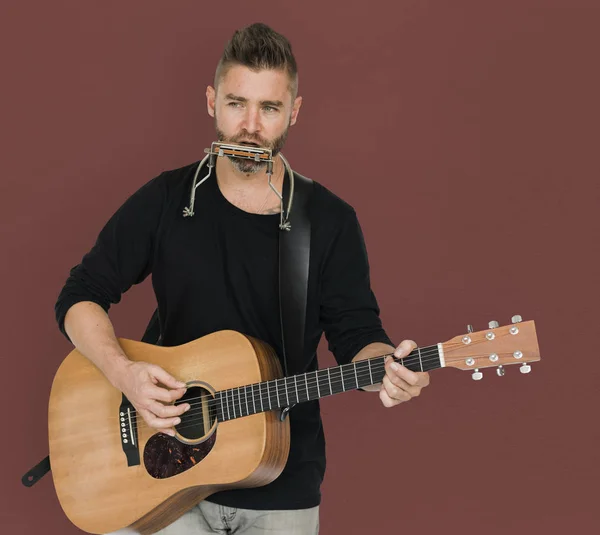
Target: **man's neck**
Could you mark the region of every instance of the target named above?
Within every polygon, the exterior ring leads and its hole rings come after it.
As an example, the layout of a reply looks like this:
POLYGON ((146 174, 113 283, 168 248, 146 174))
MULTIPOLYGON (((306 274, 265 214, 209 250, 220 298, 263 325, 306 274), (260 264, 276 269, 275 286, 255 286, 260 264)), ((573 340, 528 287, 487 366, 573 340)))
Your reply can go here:
MULTIPOLYGON (((265 168, 256 173, 243 173, 236 169, 228 158, 217 158, 216 167, 216 173, 219 187, 223 195, 233 204, 244 210, 254 213, 279 213, 279 200, 268 184, 268 176, 265 168)), ((285 171, 283 161, 280 157, 275 157, 273 161, 273 171, 271 182, 277 191, 282 192, 283 179, 285 171)))
MULTIPOLYGON (((268 176, 266 172, 266 167, 255 173, 244 173, 235 168, 229 158, 217 158, 216 167, 216 171, 219 185, 222 189, 244 191, 249 195, 256 193, 265 192, 265 188, 268 184, 268 176)), ((282 183, 284 172, 284 165, 282 159, 276 155, 273 161, 273 166, 272 183, 276 186, 282 183)))

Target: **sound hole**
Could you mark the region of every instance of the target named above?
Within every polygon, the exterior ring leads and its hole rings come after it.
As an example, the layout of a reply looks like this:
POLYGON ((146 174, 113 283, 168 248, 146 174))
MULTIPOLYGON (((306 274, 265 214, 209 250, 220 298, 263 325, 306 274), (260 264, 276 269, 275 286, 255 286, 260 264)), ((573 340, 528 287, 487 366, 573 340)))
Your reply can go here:
POLYGON ((177 405, 183 403, 190 403, 190 409, 181 416, 181 423, 176 426, 177 432, 189 441, 196 441, 209 433, 216 419, 216 403, 212 394, 209 390, 200 386, 193 386, 188 388, 183 397, 175 403, 177 405))
POLYGON ((186 402, 190 404, 190 409, 181 416, 181 423, 175 427, 182 439, 159 433, 149 439, 144 449, 144 464, 149 474, 156 479, 168 478, 181 473, 191 468, 203 460, 211 452, 216 440, 216 428, 210 432, 216 419, 216 408, 213 396, 207 389, 199 386, 193 386, 188 388, 185 395, 175 403, 177 404, 186 402))

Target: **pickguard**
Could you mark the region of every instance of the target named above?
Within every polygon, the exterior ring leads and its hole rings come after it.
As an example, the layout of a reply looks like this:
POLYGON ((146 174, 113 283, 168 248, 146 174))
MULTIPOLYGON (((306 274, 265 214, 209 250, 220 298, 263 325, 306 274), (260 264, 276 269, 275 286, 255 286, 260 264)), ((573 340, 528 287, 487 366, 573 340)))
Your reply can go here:
POLYGON ((216 429, 208 439, 198 444, 192 445, 184 444, 175 438, 165 434, 159 433, 151 437, 146 444, 144 451, 144 464, 149 474, 156 479, 165 479, 177 475, 190 469, 203 460, 210 452, 215 444, 217 431, 216 433, 216 429))

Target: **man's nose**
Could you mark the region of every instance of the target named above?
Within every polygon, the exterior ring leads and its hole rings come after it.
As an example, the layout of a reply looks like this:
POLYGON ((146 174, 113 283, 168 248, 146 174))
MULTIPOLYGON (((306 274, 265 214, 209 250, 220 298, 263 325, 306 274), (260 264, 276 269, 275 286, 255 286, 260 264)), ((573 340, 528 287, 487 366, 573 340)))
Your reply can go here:
POLYGON ((246 113, 244 119, 244 123, 243 127, 251 134, 259 132, 261 127, 260 118, 260 114, 259 109, 250 106, 246 108, 246 113))

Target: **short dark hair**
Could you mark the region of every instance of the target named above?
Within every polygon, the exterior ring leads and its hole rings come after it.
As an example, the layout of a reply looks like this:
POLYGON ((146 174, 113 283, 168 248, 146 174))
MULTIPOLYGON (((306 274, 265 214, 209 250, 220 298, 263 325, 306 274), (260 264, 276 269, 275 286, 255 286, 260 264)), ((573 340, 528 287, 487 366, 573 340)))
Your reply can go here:
POLYGON ((254 71, 265 69, 279 69, 287 71, 290 81, 290 88, 293 100, 296 96, 298 89, 298 81, 297 64, 289 40, 265 24, 261 23, 255 23, 244 28, 237 30, 225 47, 223 54, 216 68, 214 83, 215 89, 230 67, 234 65, 243 65, 254 71))

